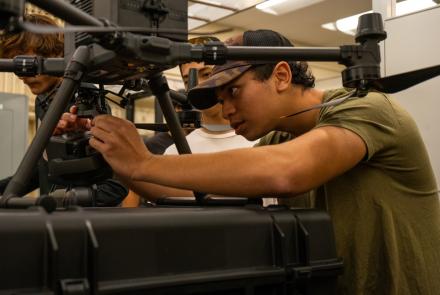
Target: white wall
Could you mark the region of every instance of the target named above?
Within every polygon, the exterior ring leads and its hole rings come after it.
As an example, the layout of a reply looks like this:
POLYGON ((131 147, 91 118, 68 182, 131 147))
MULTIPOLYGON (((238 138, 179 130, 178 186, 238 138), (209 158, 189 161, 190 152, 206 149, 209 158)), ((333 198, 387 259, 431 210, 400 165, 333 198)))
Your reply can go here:
POLYGON ((18 167, 24 155, 27 145, 28 113, 28 100, 27 96, 14 94, 0 93, 0 175, 0 179, 13 175, 18 167))
MULTIPOLYGON (((438 6, 433 8, 408 15, 385 20, 385 29, 388 33, 388 37, 384 43, 384 68, 386 76, 440 64, 440 7, 438 6)), ((394 94, 399 100, 413 116, 417 123, 428 150, 436 175, 438 184, 440 184, 440 77, 435 78, 404 91, 394 94)))
POLYGON ((315 85, 316 88, 322 90, 326 90, 340 88, 342 87, 342 80, 340 72, 339 75, 338 75, 334 77, 324 79, 320 79, 316 80, 315 85))

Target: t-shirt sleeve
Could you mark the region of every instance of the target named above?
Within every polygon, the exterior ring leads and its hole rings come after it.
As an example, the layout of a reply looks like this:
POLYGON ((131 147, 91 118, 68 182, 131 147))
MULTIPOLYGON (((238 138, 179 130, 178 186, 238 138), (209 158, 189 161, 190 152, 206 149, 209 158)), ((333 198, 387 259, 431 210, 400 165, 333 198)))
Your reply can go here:
POLYGON ((273 137, 274 132, 270 132, 270 133, 260 138, 258 142, 255 145, 254 143, 254 147, 265 146, 265 145, 269 145, 272 137, 273 137))
POLYGON ((270 145, 279 144, 290 140, 294 138, 294 136, 289 133, 285 132, 276 131, 272 131, 266 135, 261 138, 260 139, 254 146, 255 147, 270 145))
POLYGON ((321 113, 319 121, 315 128, 327 126, 333 126, 347 129, 355 133, 361 137, 365 143, 367 148, 367 153, 366 160, 370 160, 375 155, 391 147, 395 144, 398 124, 394 109, 388 97, 383 94, 375 92, 371 92, 366 97, 353 99, 336 106, 324 109, 321 113))

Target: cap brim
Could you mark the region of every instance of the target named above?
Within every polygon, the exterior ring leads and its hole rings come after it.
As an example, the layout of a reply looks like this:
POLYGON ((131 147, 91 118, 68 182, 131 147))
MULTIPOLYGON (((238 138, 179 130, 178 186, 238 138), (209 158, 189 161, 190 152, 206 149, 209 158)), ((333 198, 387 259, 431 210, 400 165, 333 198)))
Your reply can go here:
POLYGON ((188 94, 188 100, 195 108, 200 109, 206 109, 211 107, 218 103, 218 100, 216 94, 216 88, 227 84, 237 78, 249 69, 253 65, 249 64, 238 64, 237 66, 229 67, 222 66, 218 67, 219 69, 214 68, 212 76, 205 81, 199 84, 195 87, 190 90, 188 94))

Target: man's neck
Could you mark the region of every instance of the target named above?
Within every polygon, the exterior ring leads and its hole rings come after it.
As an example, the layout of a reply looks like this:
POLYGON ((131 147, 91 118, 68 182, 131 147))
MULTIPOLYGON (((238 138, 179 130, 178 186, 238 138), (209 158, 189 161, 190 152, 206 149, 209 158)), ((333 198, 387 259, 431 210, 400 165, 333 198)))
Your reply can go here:
POLYGON ((203 124, 210 125, 230 125, 230 122, 222 117, 221 113, 218 113, 214 116, 208 116, 204 114, 202 116, 202 120, 203 124))
MULTIPOLYGON (((278 128, 282 131, 288 132, 297 136, 305 133, 309 131, 316 126, 318 120, 320 109, 314 109, 306 112, 289 117, 281 119, 278 128)), ((301 111, 322 103, 324 96, 324 92, 320 90, 314 89, 303 89, 298 87, 294 91, 292 96, 295 102, 290 103, 291 107, 285 109, 289 110, 283 115, 290 115, 301 111)))

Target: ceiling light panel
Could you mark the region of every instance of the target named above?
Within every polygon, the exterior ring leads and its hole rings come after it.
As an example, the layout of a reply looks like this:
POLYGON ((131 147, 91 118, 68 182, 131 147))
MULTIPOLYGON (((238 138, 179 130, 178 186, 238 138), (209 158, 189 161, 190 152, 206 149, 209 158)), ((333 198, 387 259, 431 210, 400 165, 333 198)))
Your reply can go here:
POLYGON ((372 13, 372 11, 368 11, 363 13, 362 13, 348 17, 341 19, 337 20, 335 24, 337 29, 338 30, 347 34, 351 35, 355 35, 358 23, 359 17, 364 14, 371 13, 372 13))
POLYGON ((229 15, 233 13, 233 12, 234 11, 206 5, 195 3, 191 5, 190 5, 188 9, 188 17, 195 17, 207 19, 210 21, 214 21, 221 18, 229 15))
POLYGON ((188 30, 192 30, 193 29, 201 26, 207 24, 207 22, 203 21, 190 18, 188 18, 188 30))
POLYGON ((398 16, 418 11, 432 7, 436 6, 437 5, 434 1, 430 0, 407 0, 396 3, 396 16, 398 16))
POLYGON ((203 0, 203 2, 211 3, 217 5, 219 5, 232 8, 238 10, 242 10, 256 5, 264 1, 265 0, 239 0, 241 1, 235 0, 203 0))
POLYGON ((320 2, 325 0, 268 0, 258 5, 257 4, 256 8, 266 13, 277 15, 281 15, 313 5, 320 2))
POLYGON ((263 2, 264 0, 199 0, 195 1, 188 1, 188 18, 189 16, 188 30, 193 30, 201 26, 205 25, 241 11, 248 8, 253 7, 259 3, 263 2), (204 19, 208 22, 203 22, 204 19))
MULTIPOLYGON (((340 19, 335 22, 332 22, 321 25, 321 27, 330 30, 337 30, 346 34, 355 35, 357 27, 359 16, 364 14, 374 12, 372 11, 368 11, 359 14, 340 19)), ((396 3, 396 16, 402 15, 419 11, 425 9, 433 7, 438 4, 431 0, 405 0, 396 3)))

